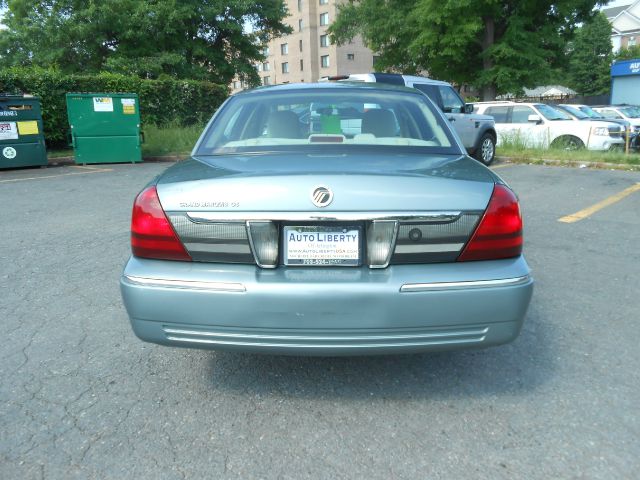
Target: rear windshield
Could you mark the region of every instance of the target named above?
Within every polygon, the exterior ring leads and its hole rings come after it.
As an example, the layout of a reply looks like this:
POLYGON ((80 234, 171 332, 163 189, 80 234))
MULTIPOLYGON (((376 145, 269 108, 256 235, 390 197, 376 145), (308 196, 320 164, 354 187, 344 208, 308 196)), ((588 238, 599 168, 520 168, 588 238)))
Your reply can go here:
POLYGON ((205 133, 196 153, 200 155, 282 151, 311 153, 315 151, 365 149, 381 149, 412 153, 424 152, 435 153, 461 153, 448 126, 431 102, 422 95, 412 93, 353 88, 349 89, 318 89, 264 92, 257 94, 244 94, 233 97, 225 104, 205 133))

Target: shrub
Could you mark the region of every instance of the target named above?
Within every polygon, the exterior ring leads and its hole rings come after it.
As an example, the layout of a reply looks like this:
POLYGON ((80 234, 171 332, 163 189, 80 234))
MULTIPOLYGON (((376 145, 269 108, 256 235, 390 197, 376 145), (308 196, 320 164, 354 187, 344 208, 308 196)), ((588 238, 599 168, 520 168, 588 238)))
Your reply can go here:
POLYGON ((41 99, 45 137, 49 146, 66 146, 66 133, 69 129, 66 110, 65 93, 76 92, 88 93, 92 92, 109 93, 125 92, 138 94, 140 103, 141 119, 143 124, 153 124, 161 127, 165 125, 199 125, 206 122, 228 95, 227 87, 202 81, 165 79, 157 80, 150 80, 110 73, 102 73, 95 75, 66 75, 54 70, 27 68, 12 68, 0 70, 0 93, 26 93, 34 95, 41 99))

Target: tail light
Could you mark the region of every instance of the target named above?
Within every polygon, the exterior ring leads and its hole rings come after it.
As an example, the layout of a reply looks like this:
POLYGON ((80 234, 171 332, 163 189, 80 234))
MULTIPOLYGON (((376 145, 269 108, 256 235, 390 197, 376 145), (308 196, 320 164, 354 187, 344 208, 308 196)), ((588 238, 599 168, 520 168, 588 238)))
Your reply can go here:
POLYGON ((133 256, 148 258, 170 260, 191 261, 191 258, 177 236, 163 210, 155 186, 150 186, 145 189, 137 196, 133 207, 131 229, 131 243, 133 256))
POLYGON ((513 257, 520 255, 522 251, 523 240, 522 229, 523 224, 518 202, 514 193, 504 185, 496 184, 484 215, 470 240, 459 257, 458 261, 490 260, 513 257))

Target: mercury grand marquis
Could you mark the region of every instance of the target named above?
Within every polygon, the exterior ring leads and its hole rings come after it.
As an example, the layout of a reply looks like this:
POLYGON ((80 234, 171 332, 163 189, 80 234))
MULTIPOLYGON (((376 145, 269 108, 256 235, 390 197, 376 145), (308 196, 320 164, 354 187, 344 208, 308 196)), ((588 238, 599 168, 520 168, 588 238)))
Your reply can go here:
POLYGON ((231 95, 213 116, 187 160, 172 166, 141 190, 134 202, 131 225, 131 254, 120 281, 123 299, 135 334, 142 340, 165 345, 294 355, 363 355, 490 347, 512 341, 519 335, 532 294, 533 280, 523 254, 522 218, 516 195, 498 175, 469 156, 447 120, 428 98, 410 87, 351 83, 277 85, 231 95))

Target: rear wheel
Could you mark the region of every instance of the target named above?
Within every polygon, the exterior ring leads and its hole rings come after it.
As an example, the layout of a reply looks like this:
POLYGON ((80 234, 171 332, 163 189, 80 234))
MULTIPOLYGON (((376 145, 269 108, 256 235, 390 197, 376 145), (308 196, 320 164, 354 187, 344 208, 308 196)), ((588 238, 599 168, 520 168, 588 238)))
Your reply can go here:
POLYGON ((486 165, 490 165, 493 161, 495 156, 495 138, 491 134, 487 132, 481 138, 479 142, 475 152, 474 157, 481 162, 486 165))
POLYGON ((561 136, 554 140, 551 145, 553 148, 557 148, 567 150, 579 150, 585 148, 584 142, 577 137, 573 136, 561 136))

